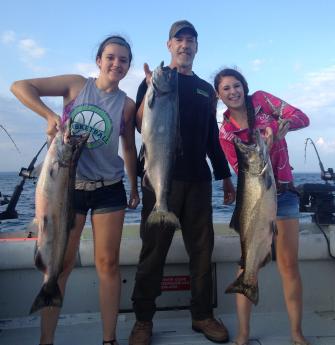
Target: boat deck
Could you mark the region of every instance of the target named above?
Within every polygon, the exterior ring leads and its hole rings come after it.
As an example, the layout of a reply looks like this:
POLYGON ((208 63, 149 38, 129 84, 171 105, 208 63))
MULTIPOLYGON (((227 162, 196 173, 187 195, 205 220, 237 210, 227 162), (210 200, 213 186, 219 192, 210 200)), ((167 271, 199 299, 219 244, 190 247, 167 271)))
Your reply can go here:
MULTIPOLYGON (((39 315, 27 316, 32 302, 40 288, 42 276, 35 268, 33 260, 34 239, 0 237, 0 345, 37 345, 39 341, 39 315)), ((299 264, 304 290, 303 304, 304 308, 303 328, 305 335, 312 345, 335 345, 335 267, 333 258, 335 257, 335 226, 325 228, 329 243, 314 224, 302 224, 299 251, 299 264)), ((98 281, 94 265, 93 247, 90 231, 86 231, 83 235, 78 254, 77 266, 73 271, 69 280, 61 318, 56 333, 55 345, 88 345, 101 344, 102 340, 98 293, 98 281)), ((163 294, 156 301, 160 310, 155 315, 152 345, 176 345, 187 344, 197 345, 214 344, 192 330, 189 311, 184 308, 189 306, 190 290, 183 285, 188 275, 188 258, 181 239, 181 234, 177 232, 170 249, 165 267, 164 276, 172 280, 171 286, 165 284, 163 294), (175 292, 173 283, 180 287, 175 292)), ((289 323, 285 308, 280 279, 275 262, 271 262, 260 271, 260 303, 255 307, 252 317, 250 345, 290 345, 289 323)), ((213 290, 215 313, 225 323, 234 339, 237 326, 234 295, 223 294, 224 288, 236 277, 236 264, 240 256, 240 239, 225 226, 217 224, 213 257, 213 290)), ((131 296, 141 242, 138 237, 138 226, 126 226, 122 240, 120 261, 121 265, 122 289, 120 305, 121 310, 117 330, 117 338, 120 345, 127 345, 130 332, 134 323, 134 315, 132 311, 131 296)))
MULTIPOLYGON (((213 344, 202 335, 193 331, 190 326, 190 318, 187 311, 177 312, 158 312, 154 322, 153 336, 151 345, 180 345, 184 344, 201 345, 213 344)), ((64 345, 73 344, 88 345, 101 344, 101 327, 100 316, 97 312, 88 314, 70 314, 61 316, 57 330, 55 345, 64 345)), ((289 326, 286 313, 259 313, 255 312, 252 317, 252 322, 251 326, 252 332, 249 345, 290 345, 289 326)), ((39 316, 25 318, 2 320, 0 324, 0 345, 34 345, 38 344, 39 334, 39 316)), ((335 312, 314 313, 309 312, 304 315, 303 325, 306 338, 314 345, 335 345, 335 312)), ((134 320, 133 314, 120 314, 117 329, 117 338, 120 345, 127 345, 129 336, 134 320)), ((224 321, 230 332, 232 340, 236 331, 236 314, 223 314, 217 316, 224 321)))

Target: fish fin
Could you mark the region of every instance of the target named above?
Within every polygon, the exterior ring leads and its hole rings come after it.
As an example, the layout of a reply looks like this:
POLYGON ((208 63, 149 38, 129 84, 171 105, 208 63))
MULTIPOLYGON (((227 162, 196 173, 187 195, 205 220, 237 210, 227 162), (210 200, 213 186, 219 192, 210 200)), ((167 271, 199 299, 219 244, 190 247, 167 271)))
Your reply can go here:
POLYGON ((271 259, 272 261, 276 261, 277 260, 277 256, 275 242, 274 236, 272 239, 271 248, 271 259))
POLYGON ((139 160, 144 160, 145 157, 146 145, 143 143, 140 149, 139 155, 138 156, 139 160))
POLYGON ((260 268, 263 267, 271 261, 272 261, 272 255, 270 251, 266 257, 265 257, 263 261, 260 265, 260 268))
POLYGON ((47 138, 47 147, 49 150, 49 146, 50 148, 52 142, 54 138, 54 136, 48 135, 47 138))
POLYGON ((271 229, 272 229, 273 235, 277 235, 278 234, 278 230, 277 227, 276 222, 272 221, 270 225, 271 229))
POLYGON ((46 267, 44 263, 40 252, 37 247, 36 245, 35 247, 35 257, 34 255, 35 261, 35 265, 37 269, 43 272, 47 271, 46 270, 46 267))
POLYGON ((41 234, 47 231, 48 221, 48 217, 46 216, 39 218, 34 218, 34 219, 29 226, 29 228, 30 232, 35 233, 41 234))
POLYGON ((245 284, 243 281, 244 277, 244 270, 235 281, 230 285, 228 287, 225 291, 225 293, 238 293, 242 294, 248 298, 254 305, 258 305, 259 295, 258 282, 254 285, 249 284, 245 284))
POLYGON ((39 293, 35 299, 32 305, 30 310, 30 314, 31 314, 45 307, 57 307, 61 308, 62 306, 63 299, 62 294, 58 285, 57 282, 44 283, 39 293))
POLYGON ((265 173, 263 174, 264 184, 266 188, 266 190, 268 190, 272 187, 273 181, 273 180, 269 172, 268 173, 268 169, 265 169, 265 173))
POLYGON ((38 178, 41 172, 43 165, 44 161, 43 161, 40 163, 31 171, 30 176, 30 177, 37 178, 38 178))
POLYGON ((229 226, 229 227, 233 229, 238 233, 240 233, 240 231, 238 221, 238 217, 236 215, 235 209, 233 212, 229 226))
POLYGON ((165 230, 172 230, 181 229, 181 226, 179 221, 177 217, 173 212, 159 211, 153 210, 150 214, 146 222, 146 228, 150 227, 160 227, 164 229, 165 230))
POLYGON ((142 181, 142 185, 149 190, 153 192, 154 192, 154 190, 151 184, 148 176, 146 172, 145 171, 142 181))
POLYGON ((137 158, 137 164, 136 168, 137 176, 143 176, 144 172, 144 164, 145 166, 144 153, 145 148, 144 144, 142 144, 140 150, 140 151, 137 158))

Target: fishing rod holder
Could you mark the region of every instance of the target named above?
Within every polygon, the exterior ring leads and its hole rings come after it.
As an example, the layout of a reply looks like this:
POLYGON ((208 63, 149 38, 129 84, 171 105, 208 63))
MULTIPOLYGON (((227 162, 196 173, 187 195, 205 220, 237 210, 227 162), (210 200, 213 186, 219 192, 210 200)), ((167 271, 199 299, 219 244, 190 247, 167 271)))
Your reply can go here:
POLYGON ((312 213, 312 221, 321 225, 326 225, 335 224, 335 186, 328 183, 323 184, 321 183, 306 183, 296 187, 300 195, 300 212, 307 213, 312 213))
POLYGON ((297 189, 300 194, 300 212, 312 213, 312 221, 316 223, 316 224, 325 225, 335 224, 335 176, 334 171, 331 167, 325 170, 317 149, 312 138, 306 138, 305 143, 305 159, 306 157, 306 150, 308 142, 309 142, 313 145, 319 164, 321 175, 320 173, 321 180, 325 181, 325 183, 308 183, 297 186, 297 189), (333 185, 328 182, 334 181, 333 185))
POLYGON ((10 199, 9 200, 10 196, 9 195, 5 195, 0 192, 0 206, 1 206, 5 205, 9 203, 10 199))
POLYGON ((19 176, 29 179, 36 179, 36 176, 33 174, 34 170, 35 169, 24 168, 22 167, 19 173, 19 176))
POLYGON ((46 141, 32 160, 29 165, 28 168, 21 168, 19 175, 22 178, 20 182, 15 188, 10 200, 9 201, 6 210, 2 212, 0 212, 0 220, 13 219, 19 218, 18 217, 18 213, 15 209, 19 199, 23 190, 23 188, 26 179, 33 179, 37 176, 33 175, 34 171, 34 165, 39 155, 43 149, 47 144, 47 142, 46 141))
POLYGON ((321 179, 327 182, 328 181, 334 181, 335 183, 335 174, 333 169, 332 168, 328 168, 328 169, 326 172, 325 170, 321 171, 321 179))

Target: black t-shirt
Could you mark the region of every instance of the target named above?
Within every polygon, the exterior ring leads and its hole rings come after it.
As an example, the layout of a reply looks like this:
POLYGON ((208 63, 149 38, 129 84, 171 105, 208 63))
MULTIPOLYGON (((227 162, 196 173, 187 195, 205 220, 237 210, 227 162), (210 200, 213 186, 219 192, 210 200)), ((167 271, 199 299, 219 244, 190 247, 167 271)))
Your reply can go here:
MULTIPOLYGON (((219 142, 219 132, 216 117, 216 105, 217 103, 214 89, 210 84, 195 75, 189 76, 178 73, 178 86, 181 142, 181 153, 176 156, 173 179, 177 180, 186 181, 204 181, 212 179, 210 170, 206 159, 206 155, 210 159, 215 179, 218 180, 231 176, 228 164, 219 142)), ((146 82, 144 79, 138 89, 136 100, 136 107, 139 107, 145 95, 147 88, 146 82)))

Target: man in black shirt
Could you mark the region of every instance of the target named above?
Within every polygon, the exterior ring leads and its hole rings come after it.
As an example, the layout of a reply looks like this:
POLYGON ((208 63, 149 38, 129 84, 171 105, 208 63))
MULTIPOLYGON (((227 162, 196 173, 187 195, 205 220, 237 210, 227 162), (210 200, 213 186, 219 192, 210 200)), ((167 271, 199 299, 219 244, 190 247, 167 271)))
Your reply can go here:
MULTIPOLYGON (((218 128, 216 120, 216 107, 217 101, 215 92, 211 85, 192 72, 193 61, 198 48, 197 33, 193 25, 186 20, 175 22, 171 27, 167 44, 171 55, 170 68, 177 68, 181 143, 181 155, 177 155, 174 167, 173 179, 168 200, 169 208, 179 218, 185 247, 190 258, 192 328, 198 332, 202 332, 210 340, 223 343, 229 340, 228 332, 224 325, 216 320, 213 315, 212 298, 212 282, 211 259, 214 242, 214 236, 212 216, 212 176, 205 156, 210 159, 215 179, 223 179, 224 201, 227 205, 235 200, 235 193, 228 164, 219 142, 218 128)), ((149 345, 151 339, 154 314, 156 310, 155 300, 161 293, 160 287, 165 261, 174 233, 174 229, 154 230, 144 226, 155 203, 155 194, 142 185, 143 203, 140 232, 141 232, 142 245, 132 299, 137 321, 134 326, 129 339, 129 345, 149 345)), ((137 97, 137 126, 140 132, 143 112, 143 100, 151 74, 149 67, 145 65, 146 78, 139 87, 137 97)))

